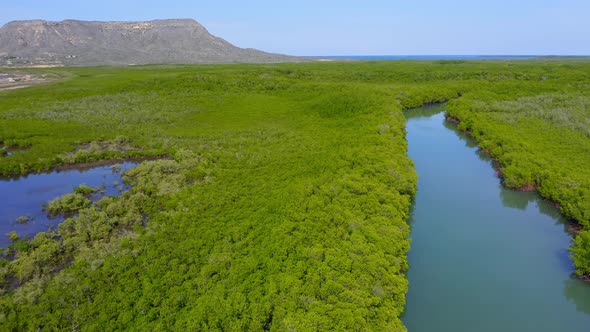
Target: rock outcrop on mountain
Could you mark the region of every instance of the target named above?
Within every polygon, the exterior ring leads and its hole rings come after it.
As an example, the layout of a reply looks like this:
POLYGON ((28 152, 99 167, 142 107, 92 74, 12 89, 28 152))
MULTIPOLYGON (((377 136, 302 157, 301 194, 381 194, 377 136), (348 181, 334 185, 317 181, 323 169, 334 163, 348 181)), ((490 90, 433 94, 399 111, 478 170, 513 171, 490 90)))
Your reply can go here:
POLYGON ((68 20, 57 22, 39 20, 11 22, 0 28, 0 66, 53 65, 77 66, 96 65, 163 64, 227 63, 256 63, 302 61, 301 58, 263 52, 258 50, 239 48, 220 38, 212 35, 201 24, 191 19, 172 19, 141 22, 105 22, 68 20))

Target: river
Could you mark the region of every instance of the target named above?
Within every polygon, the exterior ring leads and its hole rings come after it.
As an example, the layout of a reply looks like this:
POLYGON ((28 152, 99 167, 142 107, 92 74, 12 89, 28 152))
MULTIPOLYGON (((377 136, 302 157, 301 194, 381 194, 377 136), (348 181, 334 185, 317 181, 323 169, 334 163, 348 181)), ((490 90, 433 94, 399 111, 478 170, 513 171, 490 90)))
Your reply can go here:
POLYGON ((410 332, 513 331, 590 332, 590 286, 572 276, 574 269, 567 250, 572 241, 565 222, 558 209, 546 202, 535 193, 514 191, 503 188, 489 157, 478 149, 474 140, 456 129, 455 125, 445 120, 443 105, 406 111, 409 154, 415 164, 419 179, 411 221, 412 248, 408 255, 410 266, 408 277, 410 284, 405 312, 402 318, 410 332))

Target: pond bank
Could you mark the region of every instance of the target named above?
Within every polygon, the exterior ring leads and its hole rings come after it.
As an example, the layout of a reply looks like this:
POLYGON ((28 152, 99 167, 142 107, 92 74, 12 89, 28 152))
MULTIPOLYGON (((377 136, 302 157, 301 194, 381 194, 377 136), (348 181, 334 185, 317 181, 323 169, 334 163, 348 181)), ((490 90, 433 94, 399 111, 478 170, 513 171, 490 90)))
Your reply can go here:
POLYGON ((128 188, 122 182, 122 172, 138 164, 138 161, 126 161, 119 163, 112 161, 100 165, 83 164, 79 167, 59 168, 49 172, 9 178, 0 178, 0 209, 2 213, 0 221, 0 247, 6 247, 11 241, 5 234, 16 232, 20 237, 31 236, 39 232, 48 230, 63 221, 64 217, 51 217, 44 211, 43 204, 64 194, 72 192, 73 188, 83 184, 95 188, 99 188, 99 192, 94 195, 93 199, 97 199, 102 196, 118 195, 128 188))

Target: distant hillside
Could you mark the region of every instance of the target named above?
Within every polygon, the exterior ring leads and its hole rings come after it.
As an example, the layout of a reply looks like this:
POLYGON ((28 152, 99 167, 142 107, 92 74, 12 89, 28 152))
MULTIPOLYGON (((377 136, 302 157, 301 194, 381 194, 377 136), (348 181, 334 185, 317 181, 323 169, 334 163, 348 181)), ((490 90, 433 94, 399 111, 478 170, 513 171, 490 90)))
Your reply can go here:
POLYGON ((244 49, 237 47, 222 39, 211 35, 201 24, 191 19, 173 19, 142 22, 103 22, 68 20, 60 22, 52 22, 40 20, 11 22, 0 28, 0 66, 45 65, 117 65, 171 63, 177 64, 250 62, 255 63, 300 61, 304 58, 268 53, 253 49, 244 49))

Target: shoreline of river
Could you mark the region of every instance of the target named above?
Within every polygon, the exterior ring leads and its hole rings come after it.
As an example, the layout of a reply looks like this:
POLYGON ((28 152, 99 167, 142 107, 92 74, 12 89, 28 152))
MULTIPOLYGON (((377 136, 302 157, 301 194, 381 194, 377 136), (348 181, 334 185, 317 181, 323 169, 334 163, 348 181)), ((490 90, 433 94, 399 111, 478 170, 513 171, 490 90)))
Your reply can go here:
MULTIPOLYGON (((489 156, 492 161, 492 165, 496 171, 496 175, 501 179, 502 186, 511 190, 523 192, 534 192, 544 199, 543 200, 552 205, 561 211, 561 204, 558 202, 546 197, 544 197, 535 184, 527 184, 517 188, 512 188, 505 185, 504 176, 499 166, 499 159, 493 155, 489 150, 481 149, 479 142, 473 135, 471 131, 456 128, 470 136, 478 145, 479 151, 489 156)), ((583 230, 583 227, 578 220, 572 218, 562 214, 568 223, 567 225, 568 234, 569 232, 573 237, 583 230)), ((460 119, 456 117, 448 115, 445 110, 445 120, 457 125, 461 123, 460 119)), ((578 279, 586 283, 590 284, 590 274, 580 275, 574 273, 574 276, 578 279)))
POLYGON ((408 153, 414 162, 419 177, 418 190, 410 219, 412 247, 408 254, 409 269, 407 275, 410 284, 406 299, 406 305, 402 320, 410 331, 470 331, 478 324, 486 331, 519 331, 532 329, 549 332, 559 330, 584 331, 590 322, 590 308, 586 299, 590 293, 590 286, 574 274, 574 266, 568 251, 572 236, 567 228, 568 222, 556 207, 535 192, 523 192, 509 189, 500 182, 494 162, 488 151, 483 151, 476 140, 445 119, 444 105, 434 108, 410 110, 406 113, 408 153))

